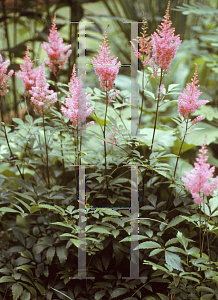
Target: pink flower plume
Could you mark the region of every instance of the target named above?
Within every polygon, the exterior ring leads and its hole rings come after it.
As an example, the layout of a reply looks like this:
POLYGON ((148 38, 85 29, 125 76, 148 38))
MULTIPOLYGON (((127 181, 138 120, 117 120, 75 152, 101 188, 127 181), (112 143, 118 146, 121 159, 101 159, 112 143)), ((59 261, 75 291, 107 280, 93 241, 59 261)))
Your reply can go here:
POLYGON ((108 25, 105 31, 103 40, 101 44, 100 45, 100 49, 102 50, 97 50, 99 54, 98 56, 94 57, 91 61, 94 67, 95 71, 95 72, 98 76, 101 84, 102 89, 105 91, 110 91, 114 86, 114 82, 118 74, 121 64, 120 60, 117 64, 117 58, 114 58, 114 56, 109 57, 107 56, 111 53, 110 52, 107 39, 107 35, 108 25))
POLYGON ((21 63, 20 68, 21 70, 17 73, 14 74, 21 79, 22 79, 23 83, 24 90, 24 94, 28 95, 33 86, 35 86, 37 77, 39 72, 39 67, 32 69, 33 63, 29 55, 29 41, 28 43, 26 53, 23 60, 23 66, 21 63))
POLYGON ((4 96, 9 90, 7 89, 8 85, 8 81, 11 76, 13 75, 14 71, 12 70, 11 69, 7 75, 7 67, 10 63, 10 60, 3 62, 2 56, 0 53, 0 96, 4 96))
MULTIPOLYGON (((71 77, 69 91, 71 95, 70 97, 66 98, 65 106, 61 106, 61 110, 63 114, 70 118, 71 123, 72 122, 73 127, 78 127, 79 123, 83 124, 94 108, 95 107, 88 107, 90 106, 89 102, 87 102, 91 95, 86 95, 85 91, 82 87, 81 78, 78 79, 76 76, 76 68, 75 64, 74 64, 71 77)), ((94 121, 90 121, 86 126, 90 126, 90 125, 94 124, 94 121)))
MULTIPOLYGON (((200 106, 209 102, 208 100, 198 100, 199 96, 203 93, 197 89, 201 86, 196 84, 198 83, 197 76, 198 76, 197 69, 198 67, 196 63, 196 69, 193 78, 191 79, 191 83, 186 84, 186 87, 180 95, 178 99, 178 111, 180 115, 181 116, 187 119, 189 118, 190 114, 195 112, 197 108, 201 107, 200 106)), ((200 121, 200 119, 197 120, 200 121)))
MULTIPOLYGON (((151 39, 153 52, 153 58, 156 64, 161 68, 164 73, 169 73, 171 66, 171 62, 174 57, 181 42, 180 37, 179 35, 174 36, 175 28, 171 28, 172 22, 170 19, 169 10, 170 6, 170 2, 169 0, 167 8, 166 13, 162 22, 160 26, 159 24, 160 29, 157 29, 155 33, 151 35, 151 39)), ((153 64, 154 66, 154 61, 153 64)))
POLYGON ((196 159, 197 162, 194 163, 194 169, 193 169, 189 172, 185 172, 185 174, 187 178, 182 177, 182 181, 184 182, 186 188, 191 191, 192 197, 193 197, 196 204, 200 204, 205 202, 201 194, 202 193, 206 196, 213 194, 218 184, 218 176, 215 177, 213 181, 208 182, 213 176, 214 175, 215 167, 210 167, 210 164, 206 163, 208 159, 208 156, 206 156, 207 150, 206 146, 207 145, 203 144, 196 159))
POLYGON ((40 46, 46 51, 49 58, 50 59, 45 61, 49 64, 50 71, 54 73, 56 75, 58 72, 57 66, 60 69, 64 67, 66 61, 72 52, 72 50, 68 50, 71 48, 71 45, 64 46, 62 38, 59 38, 59 33, 57 32, 56 21, 56 13, 53 20, 52 27, 50 30, 50 33, 48 37, 49 43, 43 42, 43 45, 40 46))
POLYGON ((141 35, 135 39, 133 40, 139 43, 139 52, 138 50, 133 42, 131 40, 130 42, 133 48, 135 55, 137 58, 141 58, 142 60, 143 67, 145 68, 145 66, 149 64, 149 61, 151 53, 151 37, 147 35, 147 31, 146 33, 147 27, 147 22, 143 12, 143 23, 141 35))
POLYGON ((53 90, 49 90, 49 85, 46 81, 44 67, 45 69, 45 62, 43 62, 41 67, 39 69, 38 74, 36 80, 36 85, 32 87, 32 88, 29 92, 32 96, 30 100, 31 100, 34 106, 34 111, 41 113, 48 110, 57 100, 57 96, 54 92, 53 90))

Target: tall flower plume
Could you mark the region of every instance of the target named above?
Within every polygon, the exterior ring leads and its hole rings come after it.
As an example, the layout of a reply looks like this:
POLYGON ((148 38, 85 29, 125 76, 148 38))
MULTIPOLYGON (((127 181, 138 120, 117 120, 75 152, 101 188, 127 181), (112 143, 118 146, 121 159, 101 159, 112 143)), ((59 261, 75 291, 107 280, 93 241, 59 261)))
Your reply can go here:
POLYGON ((151 53, 151 37, 147 35, 147 31, 146 33, 147 27, 147 22, 143 12, 143 22, 141 36, 140 36, 133 40, 139 43, 139 52, 138 50, 133 42, 131 40, 130 42, 133 48, 136 57, 142 59, 142 61, 143 67, 144 67, 149 64, 150 57, 151 53))
POLYGON ((30 99, 32 102, 34 106, 34 111, 38 112, 39 113, 43 113, 43 111, 47 111, 57 100, 57 96, 54 92, 53 90, 49 90, 49 85, 46 81, 44 67, 45 69, 45 62, 43 62, 41 67, 39 69, 38 74, 36 80, 36 85, 32 87, 33 88, 29 91, 32 96, 30 99))
POLYGON ((71 45, 64 46, 62 38, 59 38, 59 33, 57 32, 56 21, 56 13, 53 20, 52 27, 50 30, 50 33, 48 37, 49 43, 44 42, 41 46, 47 53, 47 54, 49 58, 50 59, 45 61, 49 64, 50 71, 54 73, 56 75, 58 72, 58 68, 60 69, 64 67, 66 61, 72 52, 72 50, 68 50, 71 48, 71 45))
POLYGON ((7 68, 10 63, 10 61, 9 60, 4 62, 3 61, 2 55, 0 53, 0 96, 4 96, 9 90, 7 89, 8 85, 8 81, 11 76, 13 75, 14 71, 12 70, 11 69, 7 75, 7 68))
MULTIPOLYGON (((186 84, 186 87, 180 95, 178 99, 178 111, 180 115, 186 119, 188 119, 191 113, 194 113, 198 107, 199 108, 202 104, 203 105, 209 102, 209 100, 198 100, 199 96, 203 93, 197 89, 201 86, 196 84, 198 83, 197 76, 198 76, 197 69, 198 67, 196 63, 196 67, 194 75, 192 79, 191 78, 191 83, 186 84)), ((192 125, 193 125, 200 121, 205 117, 203 116, 199 116, 192 121, 192 125)))
MULTIPOLYGON (((70 95, 71 93, 70 97, 66 98, 65 106, 61 106, 61 110, 63 114, 70 118, 71 123, 72 122, 73 127, 77 127, 80 125, 78 124, 83 124, 94 108, 95 107, 88 107, 90 106, 89 102, 87 102, 91 95, 86 95, 85 91, 82 87, 81 78, 78 79, 76 75, 76 67, 74 63, 69 89, 70 95)), ((94 124, 94 121, 90 121, 86 126, 90 126, 90 125, 94 124)))
POLYGON ((182 179, 184 183, 186 188, 192 193, 192 197, 193 197, 196 204, 200 204, 205 202, 201 194, 202 193, 206 196, 213 194, 218 184, 218 176, 215 177, 213 181, 209 182, 209 180, 213 177, 215 169, 215 167, 210 167, 210 164, 206 163, 208 159, 208 156, 206 156, 207 150, 206 146, 207 145, 203 144, 196 159, 197 162, 194 163, 194 169, 193 169, 189 172, 185 172, 185 174, 187 178, 182 177, 182 179))
POLYGON ((121 63, 120 60, 117 64, 117 58, 114 58, 114 56, 107 57, 110 53, 110 48, 108 45, 107 37, 107 33, 109 25, 108 24, 105 31, 103 40, 101 44, 100 45, 100 49, 102 50, 97 50, 99 54, 91 60, 92 65, 93 64, 95 71, 96 74, 98 75, 101 86, 104 91, 109 91, 114 88, 114 83, 119 71, 120 65, 121 67, 121 63))
POLYGON ((21 70, 17 73, 15 73, 17 77, 18 77, 23 80, 24 94, 28 95, 33 86, 37 85, 36 84, 36 79, 38 75, 39 71, 39 67, 32 69, 33 63, 29 55, 29 41, 28 43, 26 53, 23 60, 23 64, 20 64, 20 68, 21 70))
POLYGON ((170 2, 169 0, 167 8, 166 13, 162 22, 160 26, 159 24, 160 29, 157 29, 155 33, 151 35, 151 37, 153 53, 151 61, 151 65, 156 68, 156 64, 161 68, 164 73, 169 73, 171 66, 171 62, 174 57, 181 42, 180 37, 179 35, 174 36, 175 28, 171 28, 172 22, 170 19, 169 10, 170 6, 170 2))

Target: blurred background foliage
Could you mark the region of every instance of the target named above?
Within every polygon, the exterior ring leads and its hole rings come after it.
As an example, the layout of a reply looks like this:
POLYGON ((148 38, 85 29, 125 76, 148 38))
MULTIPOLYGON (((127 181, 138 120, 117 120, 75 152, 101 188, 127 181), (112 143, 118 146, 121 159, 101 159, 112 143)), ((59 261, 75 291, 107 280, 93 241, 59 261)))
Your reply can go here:
MULTIPOLYGON (((99 1, 77 0, 42 0, 38 1, 14 0, 0 0, 0 51, 4 59, 10 59, 11 63, 10 68, 18 71, 27 46, 27 42, 30 41, 30 51, 36 67, 40 64, 46 55, 45 51, 41 49, 41 43, 47 40, 54 14, 57 14, 57 25, 60 35, 66 44, 71 43, 73 52, 60 76, 60 81, 65 83, 69 82, 73 64, 77 62, 78 50, 78 24, 72 22, 87 21, 85 33, 86 37, 86 61, 87 65, 86 76, 86 85, 92 87, 99 86, 98 79, 90 65, 90 59, 95 55, 103 36, 106 26, 110 24, 108 35, 112 54, 121 61, 122 65, 116 84, 118 88, 129 89, 130 65, 130 42, 131 36, 130 21, 142 21, 142 10, 148 22, 148 35, 152 34, 158 27, 166 11, 168 0, 140 0, 136 1, 124 0, 103 0, 99 1)), ((186 82, 190 81, 194 73, 195 63, 199 65, 199 78, 202 94, 201 99, 209 99, 213 107, 217 106, 218 94, 217 76, 218 72, 217 64, 218 60, 218 31, 217 27, 218 5, 217 0, 203 0, 190 2, 189 0, 172 0, 170 14, 173 25, 183 41, 173 62, 171 71, 165 84, 180 83, 181 92, 186 82)), ((11 80, 11 90, 2 104, 6 119, 9 123, 12 117, 22 116, 25 112, 25 103, 22 97, 22 87, 21 80, 13 76, 11 80)), ((139 34, 141 30, 141 23, 139 23, 139 34)))

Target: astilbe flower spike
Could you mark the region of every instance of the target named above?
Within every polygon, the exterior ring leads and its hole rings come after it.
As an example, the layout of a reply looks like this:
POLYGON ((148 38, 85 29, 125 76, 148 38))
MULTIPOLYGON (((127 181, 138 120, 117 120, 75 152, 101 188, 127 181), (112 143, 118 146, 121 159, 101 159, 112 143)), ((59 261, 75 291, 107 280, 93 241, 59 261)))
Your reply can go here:
POLYGON ((205 201, 202 197, 201 193, 202 193, 206 196, 212 195, 217 187, 218 183, 218 176, 215 177, 213 181, 208 182, 213 176, 214 175, 215 167, 210 167, 210 163, 206 163, 208 159, 208 156, 206 156, 207 150, 206 146, 207 145, 203 144, 196 159, 197 162, 194 163, 194 169, 193 169, 189 172, 185 172, 185 174, 187 178, 182 177, 182 181, 184 182, 185 186, 191 193, 195 203, 198 204, 204 203, 205 201))
POLYGON ((109 25, 108 24, 105 31, 103 40, 101 44, 100 45, 100 49, 102 50, 97 50, 99 54, 91 60, 92 65, 93 64, 95 71, 96 74, 98 75, 101 86, 104 91, 110 91, 113 87, 114 89, 114 82, 118 74, 121 64, 120 60, 117 64, 117 58, 114 58, 114 56, 107 57, 110 53, 110 48, 108 45, 107 37, 107 33, 109 25))
POLYGON ((62 38, 59 38, 59 33, 57 32, 56 21, 56 13, 53 20, 52 27, 50 30, 50 33, 48 37, 49 43, 44 42, 41 46, 47 53, 49 60, 47 58, 46 61, 49 65, 50 71, 57 75, 58 71, 58 67, 60 69, 64 67, 66 61, 72 52, 72 50, 68 50, 71 48, 71 45, 64 46, 62 38))
POLYGON ((137 58, 141 58, 142 60, 143 67, 145 68, 145 66, 149 64, 149 62, 151 54, 151 37, 147 35, 147 31, 146 33, 147 27, 147 22, 143 12, 143 22, 141 36, 140 36, 133 40, 139 43, 139 52, 138 50, 133 42, 131 40, 130 42, 133 48, 135 54, 137 58))
MULTIPOLYGON (((197 69, 198 67, 196 63, 196 67, 194 75, 192 79, 191 78, 191 83, 186 84, 186 88, 183 91, 178 98, 178 111, 180 115, 186 119, 190 118, 190 114, 195 112, 197 108, 209 102, 209 100, 198 100, 199 96, 203 93, 197 89, 201 86, 196 84, 198 83, 197 76, 198 76, 197 69)), ((199 116, 192 121, 192 125, 193 125, 200 121, 205 117, 203 116, 199 116)))
POLYGON ((32 96, 30 99, 32 102, 34 106, 34 111, 39 113, 43 113, 43 112, 48 110, 56 101, 57 103, 57 97, 56 92, 55 94, 53 90, 49 90, 49 85, 46 81, 45 74, 45 62, 43 61, 42 65, 39 69, 37 78, 36 79, 36 85, 32 87, 33 88, 29 91, 32 96))
MULTIPOLYGON (((74 63, 72 74, 70 82, 69 91, 71 95, 69 95, 71 96, 66 98, 65 106, 61 106, 61 110, 63 114, 70 118, 70 122, 71 121, 73 126, 77 128, 80 124, 84 123, 86 119, 90 114, 94 108, 95 107, 88 107, 90 106, 89 102, 87 102, 91 95, 92 94, 86 95, 85 91, 82 87, 81 78, 78 79, 76 75, 76 67, 74 63)), ((90 126, 90 125, 94 124, 94 121, 90 121, 86 126, 90 126)))
POLYGON ((169 73, 171 66, 171 62, 174 57, 181 42, 180 37, 179 35, 174 36, 175 28, 171 28, 172 22, 170 19, 169 10, 170 6, 170 2, 169 0, 167 8, 166 13, 162 22, 160 26, 159 24, 160 29, 157 29, 155 33, 151 35, 152 47, 153 52, 151 60, 151 66, 152 66, 154 70, 154 75, 156 79, 157 75, 157 68, 156 63, 160 69, 161 68, 162 72, 167 73, 169 73))
POLYGON ((14 74, 21 79, 22 79, 23 82, 24 92, 25 95, 30 95, 30 91, 32 88, 32 87, 36 85, 36 79, 38 75, 39 71, 39 67, 32 69, 33 63, 29 55, 29 41, 28 43, 26 53, 23 60, 23 64, 20 64, 20 68, 21 70, 17 73, 14 74))
POLYGON ((8 60, 4 62, 3 61, 2 55, 0 53, 0 96, 4 96, 9 90, 7 89, 8 85, 8 81, 11 76, 13 75, 14 71, 12 70, 9 71, 7 75, 7 68, 10 63, 10 61, 8 60))

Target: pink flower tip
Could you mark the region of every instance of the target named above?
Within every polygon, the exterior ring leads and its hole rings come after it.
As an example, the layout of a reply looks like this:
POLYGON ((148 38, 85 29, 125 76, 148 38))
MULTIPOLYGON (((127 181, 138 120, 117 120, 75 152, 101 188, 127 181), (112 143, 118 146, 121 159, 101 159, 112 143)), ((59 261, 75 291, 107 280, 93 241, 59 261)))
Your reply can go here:
POLYGON ((7 68, 10 63, 10 61, 8 60, 4 62, 3 61, 2 55, 0 53, 0 96, 3 96, 10 91, 7 89, 8 85, 8 81, 10 77, 14 74, 14 70, 10 70, 7 75, 7 68))
POLYGON ((191 193, 195 203, 198 204, 204 203, 206 201, 201 197, 204 196, 208 196, 213 194, 217 187, 218 183, 218 176, 212 180, 212 179, 214 175, 215 167, 210 167, 210 164, 207 163, 208 157, 207 155, 206 157, 207 150, 206 146, 204 143, 199 151, 198 158, 196 158, 196 162, 194 164, 194 169, 193 169, 189 172, 185 172, 186 178, 182 176, 182 182, 183 180, 185 186, 191 193))
POLYGON ((186 84, 186 87, 180 95, 178 99, 178 111, 180 115, 181 116, 187 119, 189 118, 190 114, 195 112, 197 108, 198 108, 202 105, 206 104, 210 101, 206 100, 198 100, 199 96, 203 93, 198 90, 198 89, 200 85, 197 85, 198 82, 197 77, 198 76, 197 69, 197 63, 194 75, 192 79, 191 78, 191 83, 186 84))
POLYGON ((169 73, 171 66, 171 62, 173 58, 174 58, 177 51, 178 47, 181 43, 180 36, 178 35, 174 35, 175 29, 176 28, 171 28, 172 22, 170 19, 169 10, 170 6, 170 2, 169 0, 167 8, 166 13, 162 22, 160 26, 159 24, 160 29, 157 29, 155 33, 151 35, 151 40, 153 52, 153 58, 155 62, 164 73, 169 73))
POLYGON ((114 56, 107 56, 111 53, 110 52, 107 39, 107 33, 109 25, 106 28, 104 35, 103 41, 100 45, 100 50, 97 50, 99 54, 91 60, 92 65, 93 64, 95 71, 96 74, 98 75, 101 86, 104 91, 109 91, 114 88, 114 83, 119 71, 120 65, 121 67, 121 63, 120 60, 117 64, 117 58, 114 58, 114 56))
POLYGON ((50 28, 50 33, 48 37, 49 43, 43 42, 43 45, 40 46, 46 51, 49 58, 47 61, 49 65, 50 71, 57 75, 58 71, 58 67, 60 69, 64 67, 65 64, 67 59, 68 59, 72 52, 72 50, 68 50, 71 48, 71 45, 64 46, 63 39, 59 37, 59 33, 57 32, 56 21, 56 15, 55 13, 54 17, 51 29, 50 28))

